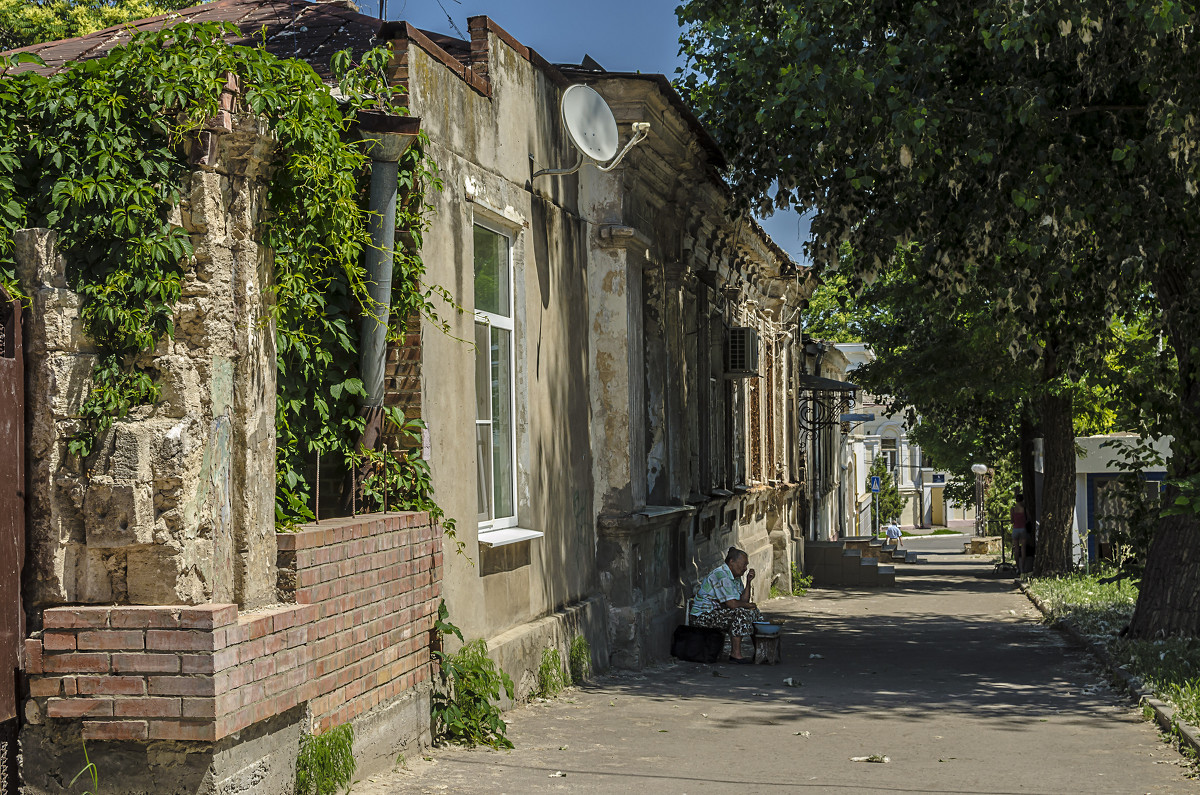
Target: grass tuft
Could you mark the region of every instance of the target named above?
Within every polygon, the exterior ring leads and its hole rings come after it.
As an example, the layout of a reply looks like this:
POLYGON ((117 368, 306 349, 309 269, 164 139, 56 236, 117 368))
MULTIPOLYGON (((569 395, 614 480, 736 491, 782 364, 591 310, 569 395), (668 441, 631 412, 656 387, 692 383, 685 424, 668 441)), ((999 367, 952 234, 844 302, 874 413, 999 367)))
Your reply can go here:
POLYGON ((538 686, 538 695, 544 698, 555 697, 567 687, 567 681, 560 653, 557 648, 548 648, 543 650, 541 664, 537 672, 538 686))
POLYGON ((591 648, 585 636, 579 635, 571 641, 568 652, 568 665, 572 682, 577 685, 582 683, 589 676, 591 669, 591 648))
POLYGON ((1060 577, 1031 579, 1027 585, 1050 611, 1052 621, 1068 621, 1079 631, 1107 647, 1119 664, 1174 706, 1179 717, 1193 725, 1200 725, 1200 639, 1180 637, 1156 640, 1136 640, 1120 637, 1119 632, 1129 623, 1138 594, 1137 586, 1125 579, 1103 584, 1098 581, 1112 572, 1099 572, 1091 574, 1078 573, 1060 577))

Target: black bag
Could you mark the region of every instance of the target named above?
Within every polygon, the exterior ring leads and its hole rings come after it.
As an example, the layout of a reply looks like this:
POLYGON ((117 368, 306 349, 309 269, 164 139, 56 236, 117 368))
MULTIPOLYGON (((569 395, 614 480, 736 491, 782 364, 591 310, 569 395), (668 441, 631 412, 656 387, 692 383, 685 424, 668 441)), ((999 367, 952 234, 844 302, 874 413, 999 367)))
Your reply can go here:
POLYGON ((671 648, 671 655, 682 660, 703 663, 711 663, 716 662, 724 646, 725 634, 722 629, 680 625, 674 630, 671 648))

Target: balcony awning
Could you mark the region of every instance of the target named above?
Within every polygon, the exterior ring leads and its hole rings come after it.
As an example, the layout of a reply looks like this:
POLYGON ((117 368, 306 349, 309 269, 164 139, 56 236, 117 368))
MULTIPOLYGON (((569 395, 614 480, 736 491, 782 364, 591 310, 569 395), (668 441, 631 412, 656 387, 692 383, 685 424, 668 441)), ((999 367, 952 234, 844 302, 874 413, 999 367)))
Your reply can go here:
POLYGON ((826 392, 851 392, 858 391, 862 387, 847 381, 843 381, 807 374, 796 374, 795 379, 796 387, 801 391, 826 392))

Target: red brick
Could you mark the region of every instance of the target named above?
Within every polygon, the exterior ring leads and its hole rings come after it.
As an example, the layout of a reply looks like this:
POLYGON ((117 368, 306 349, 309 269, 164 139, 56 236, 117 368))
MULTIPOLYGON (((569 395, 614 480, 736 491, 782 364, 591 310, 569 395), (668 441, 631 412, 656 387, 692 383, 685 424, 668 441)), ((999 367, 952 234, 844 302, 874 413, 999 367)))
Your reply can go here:
POLYGON ((29 638, 24 641, 24 664, 26 673, 31 674, 41 674, 43 671, 43 645, 40 639, 29 638))
POLYGON ((168 718, 178 718, 181 713, 181 699, 166 697, 144 697, 140 698, 119 698, 114 700, 113 711, 115 717, 168 718))
POLYGON ((148 739, 147 722, 143 720, 123 721, 87 721, 82 724, 82 735, 85 740, 143 740, 148 739))
POLYGON ((59 677, 37 677, 29 679, 29 684, 30 696, 35 698, 59 696, 62 691, 63 678, 59 677))
POLYGON ((247 621, 243 618, 239 623, 246 627, 249 633, 249 639, 254 640, 265 636, 272 631, 273 616, 269 615, 253 617, 251 620, 247 621))
POLYGON ((180 656, 172 654, 158 653, 114 653, 112 657, 112 667, 114 672, 123 673, 178 673, 180 669, 180 656))
POLYGON ((150 722, 149 739, 153 740, 157 739, 187 741, 203 741, 212 742, 216 740, 216 722, 210 720, 192 721, 157 720, 150 722))
POLYGON ((244 663, 253 661, 261 657, 265 646, 264 642, 261 638, 250 642, 242 644, 238 647, 239 658, 239 663, 244 663))
POLYGON ((144 678, 139 676, 81 676, 76 679, 79 695, 128 695, 133 696, 146 695, 146 682, 144 678))
POLYGON ((185 718, 191 718, 214 719, 216 715, 217 700, 213 698, 184 698, 182 701, 182 707, 181 716, 185 718))
POLYGON ((283 632, 270 634, 264 638, 264 653, 271 655, 275 654, 283 650, 286 646, 286 637, 283 632))
POLYGON ((211 674, 218 670, 222 670, 237 662, 237 654, 236 649, 225 649, 209 654, 188 654, 180 655, 182 665, 181 672, 185 674, 211 674))
POLYGON ((144 648, 144 636, 141 630, 127 630, 111 631, 81 631, 78 636, 77 645, 80 650, 139 650, 144 648))
POLYGON ((103 673, 109 671, 109 655, 102 653, 66 653, 62 654, 47 655, 43 660, 42 667, 46 673, 103 673))
POLYGON ((172 677, 168 676, 151 676, 149 680, 149 692, 153 695, 208 696, 214 696, 216 691, 214 678, 205 676, 197 676, 193 677, 185 676, 172 677))
POLYGON ((306 626, 294 628, 287 631, 286 636, 286 647, 291 648, 307 644, 309 639, 309 626, 306 626))
POLYGON ((70 608, 49 608, 43 612, 43 626, 47 629, 63 628, 67 629, 86 628, 103 628, 108 626, 108 619, 111 608, 105 607, 72 607, 70 608))
POLYGON ((111 698, 50 698, 47 703, 47 716, 53 718, 110 717, 113 713, 113 703, 111 698))
POLYGON ((147 630, 146 635, 146 649, 151 650, 174 651, 214 651, 215 638, 213 632, 196 631, 147 630))
POLYGON ((180 609, 180 626, 185 628, 212 629, 234 624, 238 621, 239 614, 237 604, 210 604, 180 609))
POLYGON ((74 651, 77 647, 77 642, 75 633, 69 632, 46 632, 43 637, 42 644, 44 649, 50 651, 74 651))
POLYGON ((123 606, 118 608, 113 608, 110 618, 110 626, 122 629, 172 629, 178 627, 180 608, 175 606, 123 606))
POLYGON ((65 696, 73 696, 77 694, 77 683, 75 677, 67 677, 63 679, 63 692, 65 696))

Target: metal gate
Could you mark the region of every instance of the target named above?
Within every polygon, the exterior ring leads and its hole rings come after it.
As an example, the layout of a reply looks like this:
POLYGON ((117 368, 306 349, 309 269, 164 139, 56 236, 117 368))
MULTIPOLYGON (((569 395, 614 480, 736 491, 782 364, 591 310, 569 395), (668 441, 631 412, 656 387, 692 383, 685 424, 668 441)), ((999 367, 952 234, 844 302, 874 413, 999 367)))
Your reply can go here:
POLYGON ((17 764, 18 672, 21 667, 21 654, 24 636, 24 616, 20 590, 21 570, 24 559, 25 504, 26 478, 24 456, 24 369, 21 332, 21 308, 0 285, 0 795, 16 793, 17 764))

